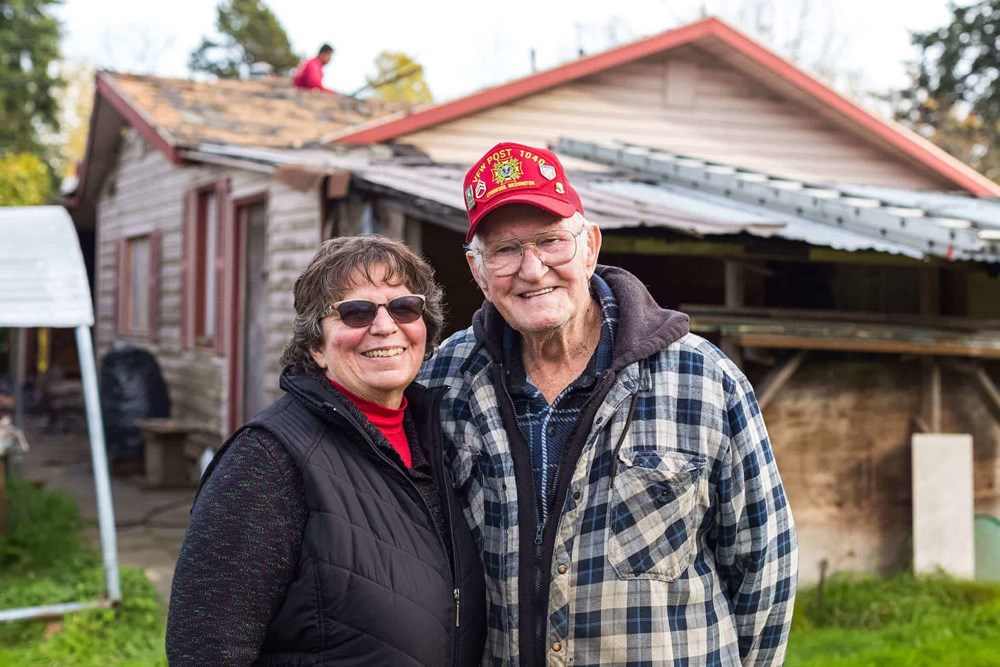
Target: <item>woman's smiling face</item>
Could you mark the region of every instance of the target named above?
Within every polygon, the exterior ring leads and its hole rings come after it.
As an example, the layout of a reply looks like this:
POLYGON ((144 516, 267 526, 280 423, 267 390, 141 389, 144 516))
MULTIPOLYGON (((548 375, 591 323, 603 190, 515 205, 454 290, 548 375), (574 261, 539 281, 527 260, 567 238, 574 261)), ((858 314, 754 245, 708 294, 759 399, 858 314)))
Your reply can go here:
MULTIPOLYGON (((392 319, 386 308, 378 308, 372 324, 362 327, 349 327, 341 321, 336 311, 323 319, 323 349, 311 351, 313 358, 328 377, 350 391, 370 401, 387 407, 399 408, 404 390, 415 378, 423 361, 426 347, 427 330, 423 318, 407 323, 399 323, 392 319)), ((381 279, 371 284, 361 277, 354 287, 347 291, 340 300, 364 299, 377 304, 384 304, 396 297, 412 293, 406 285, 392 285, 381 279)), ((380 272, 376 269, 368 273, 377 276, 380 272)))

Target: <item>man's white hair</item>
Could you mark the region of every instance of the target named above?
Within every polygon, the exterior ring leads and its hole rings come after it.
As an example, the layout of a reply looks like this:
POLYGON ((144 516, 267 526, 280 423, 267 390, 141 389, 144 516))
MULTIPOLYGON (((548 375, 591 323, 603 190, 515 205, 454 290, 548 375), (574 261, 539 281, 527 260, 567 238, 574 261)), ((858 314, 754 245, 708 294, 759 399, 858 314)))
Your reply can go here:
MULTIPOLYGON (((467 251, 473 253, 475 270, 482 275, 485 271, 482 254, 485 246, 477 231, 466 246, 467 251)), ((596 224, 591 222, 584 217, 583 214, 577 211, 572 214, 573 215, 563 220, 568 223, 579 223, 585 228, 596 227, 596 224)))

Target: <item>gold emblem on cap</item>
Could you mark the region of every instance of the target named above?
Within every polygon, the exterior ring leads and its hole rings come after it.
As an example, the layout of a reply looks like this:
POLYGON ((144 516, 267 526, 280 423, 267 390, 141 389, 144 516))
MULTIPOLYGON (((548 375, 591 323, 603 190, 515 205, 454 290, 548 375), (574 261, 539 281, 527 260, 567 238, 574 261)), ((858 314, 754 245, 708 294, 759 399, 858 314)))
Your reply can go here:
POLYGON ((562 183, 560 182, 556 182, 555 187, 555 189, 556 193, 561 194, 565 194, 565 189, 562 183))
POLYGON ((516 158, 511 158, 504 161, 495 163, 492 168, 492 174, 494 182, 496 185, 519 180, 523 174, 520 160, 516 158))

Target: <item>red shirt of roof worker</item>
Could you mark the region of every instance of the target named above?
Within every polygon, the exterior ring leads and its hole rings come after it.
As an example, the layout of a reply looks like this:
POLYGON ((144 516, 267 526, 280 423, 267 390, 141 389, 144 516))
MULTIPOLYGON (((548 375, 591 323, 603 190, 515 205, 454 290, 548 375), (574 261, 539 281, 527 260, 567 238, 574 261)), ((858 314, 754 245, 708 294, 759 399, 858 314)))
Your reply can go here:
POLYGON ((329 93, 338 94, 334 91, 323 87, 323 69, 332 59, 334 52, 333 47, 328 44, 323 44, 318 53, 314 58, 304 61, 300 64, 292 80, 293 85, 298 88, 323 91, 329 93))

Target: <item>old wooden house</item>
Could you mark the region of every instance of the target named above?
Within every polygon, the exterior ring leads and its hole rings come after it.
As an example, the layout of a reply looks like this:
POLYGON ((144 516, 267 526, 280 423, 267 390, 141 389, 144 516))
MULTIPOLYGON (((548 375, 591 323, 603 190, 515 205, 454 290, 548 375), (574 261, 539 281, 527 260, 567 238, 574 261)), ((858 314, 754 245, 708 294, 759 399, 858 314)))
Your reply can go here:
POLYGON ((465 326, 480 301, 461 255, 465 216, 460 186, 465 167, 501 139, 554 146, 566 159, 589 216, 604 229, 603 260, 639 274, 662 304, 690 311, 694 329, 720 342, 756 383, 802 539, 802 579, 815 580, 824 560, 831 569, 890 569, 907 560, 910 535, 909 437, 917 431, 954 431, 974 434, 976 510, 1000 513, 1000 399, 994 382, 1000 350, 1000 187, 896 124, 877 117, 723 23, 708 19, 450 102, 411 111, 350 99, 309 96, 267 81, 196 83, 101 73, 83 179, 74 199, 80 225, 94 227, 98 350, 121 338, 148 347, 160 358, 180 415, 201 422, 216 441, 276 394, 277 359, 291 325, 291 285, 319 241, 333 235, 379 231, 403 238, 432 261, 447 292, 452 328, 465 326))

